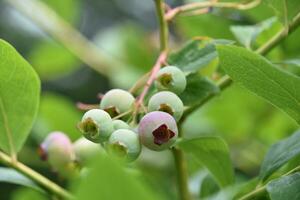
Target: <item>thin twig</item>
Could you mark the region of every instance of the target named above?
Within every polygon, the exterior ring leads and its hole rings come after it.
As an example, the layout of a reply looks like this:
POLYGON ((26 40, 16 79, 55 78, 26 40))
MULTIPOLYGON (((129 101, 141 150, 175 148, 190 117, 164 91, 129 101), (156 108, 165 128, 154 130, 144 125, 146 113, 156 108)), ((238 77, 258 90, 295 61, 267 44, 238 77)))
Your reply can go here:
POLYGON ((74 197, 67 191, 55 183, 46 178, 40 174, 33 170, 27 166, 18 161, 13 161, 13 159, 11 157, 4 153, 0 151, 0 161, 5 165, 13 168, 31 179, 54 194, 65 199, 74 199, 74 197))
POLYGON ((261 0, 253 0, 252 2, 246 3, 226 2, 210 1, 198 2, 182 5, 170 10, 170 11, 166 13, 165 17, 167 21, 170 21, 171 20, 181 13, 193 11, 199 9, 215 7, 224 8, 231 8, 235 9, 242 10, 250 9, 255 7, 261 3, 261 0))
POLYGON ((88 104, 80 102, 78 102, 77 101, 76 106, 79 110, 85 111, 93 109, 95 109, 99 108, 99 104, 88 104))
POLYGON ((167 58, 167 52, 165 51, 163 51, 158 58, 155 64, 152 69, 149 77, 146 83, 142 92, 138 98, 137 99, 135 107, 135 110, 136 112, 143 103, 144 99, 150 88, 156 77, 157 72, 159 71, 162 65, 165 61, 167 58))

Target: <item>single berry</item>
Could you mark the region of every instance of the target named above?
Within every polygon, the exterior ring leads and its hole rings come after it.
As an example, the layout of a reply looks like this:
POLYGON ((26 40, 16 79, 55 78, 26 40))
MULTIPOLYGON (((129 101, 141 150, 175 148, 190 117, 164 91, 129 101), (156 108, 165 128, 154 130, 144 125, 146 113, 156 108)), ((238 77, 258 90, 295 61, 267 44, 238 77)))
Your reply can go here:
POLYGON ((109 91, 103 96, 103 97, 100 103, 100 108, 108 112, 111 116, 112 117, 114 117, 129 110, 130 110, 134 103, 135 99, 132 95, 132 94, 124 90, 118 89, 113 89, 109 91))
POLYGON ((175 142, 178 136, 178 131, 176 122, 174 118, 169 114, 164 112, 159 111, 155 111, 147 114, 140 120, 138 131, 142 144, 149 148, 149 149, 157 151, 161 151, 166 149, 172 146, 175 142))
POLYGON ((75 154, 76 160, 81 166, 85 165, 86 163, 102 151, 104 151, 103 150, 100 145, 92 142, 83 137, 81 137, 73 143, 73 149, 75 154))
POLYGON ((185 89, 187 84, 185 75, 179 68, 172 66, 168 66, 159 70, 159 71, 157 74, 155 84, 156 88, 161 91, 168 90, 178 94, 182 93, 185 89))
POLYGON ((123 129, 130 129, 129 123, 128 125, 126 122, 125 122, 121 120, 113 120, 113 124, 114 130, 123 129))
POLYGON ((134 132, 130 130, 126 129, 119 129, 115 131, 114 131, 110 137, 109 139, 108 146, 108 150, 115 155, 124 159, 129 162, 136 160, 139 155, 141 151, 141 146, 138 135, 134 132))
POLYGON ((49 163, 53 168, 55 170, 59 172, 63 172, 63 173, 69 169, 69 167, 73 165, 75 159, 75 155, 73 149, 72 144, 69 138, 64 133, 60 132, 56 131, 58 132, 53 132, 49 134, 40 146, 39 151, 40 156, 42 160, 47 160, 49 163))
POLYGON ((107 141, 109 137, 113 131, 113 125, 112 120, 109 114, 106 112, 100 109, 94 109, 87 111, 83 116, 81 122, 77 125, 83 134, 83 136, 90 140, 91 141, 97 143, 107 141))
POLYGON ((155 94, 151 97, 148 103, 148 110, 151 111, 162 111, 168 113, 173 116, 176 120, 177 122, 181 117, 182 115, 184 110, 184 106, 180 98, 175 94, 171 92, 167 91, 163 91, 155 94))

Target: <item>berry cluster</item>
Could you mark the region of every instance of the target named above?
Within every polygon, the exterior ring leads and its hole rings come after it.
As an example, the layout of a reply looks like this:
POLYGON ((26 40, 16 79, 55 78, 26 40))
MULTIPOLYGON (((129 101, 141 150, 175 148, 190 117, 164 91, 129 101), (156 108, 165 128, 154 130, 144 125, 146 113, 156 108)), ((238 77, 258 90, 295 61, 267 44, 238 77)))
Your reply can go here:
MULTIPOLYGON (((161 69, 157 74, 154 84, 157 92, 149 99, 146 113, 137 113, 143 115, 139 121, 138 127, 135 124, 136 119, 129 114, 135 115, 134 110, 136 105, 134 96, 127 91, 119 89, 113 89, 109 91, 102 97, 99 109, 92 109, 87 111, 83 116, 78 126, 84 137, 94 143, 98 143, 103 146, 107 153, 115 155, 129 162, 134 161, 140 155, 142 144, 153 151, 162 151, 172 146, 175 142, 178 136, 178 132, 177 123, 183 115, 184 107, 183 103, 177 95, 183 92, 186 86, 186 78, 183 72, 179 68, 172 66, 168 66, 161 69)), ((72 145, 69 139, 61 133, 53 133, 47 137, 41 146, 44 158, 48 158, 50 164, 60 168, 73 159, 81 163, 86 160, 85 156, 91 153, 87 145, 81 140, 72 145)))

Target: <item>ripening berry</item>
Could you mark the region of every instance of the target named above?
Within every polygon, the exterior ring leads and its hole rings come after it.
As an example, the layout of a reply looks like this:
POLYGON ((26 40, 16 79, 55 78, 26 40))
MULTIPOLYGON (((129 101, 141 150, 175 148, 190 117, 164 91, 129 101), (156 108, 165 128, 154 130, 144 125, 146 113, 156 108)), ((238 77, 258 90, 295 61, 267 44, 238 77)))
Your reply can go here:
POLYGON ((140 120, 138 131, 141 142, 141 143, 147 147, 152 150, 159 151, 164 150, 172 146, 175 142, 178 136, 178 131, 176 122, 174 118, 169 114, 165 112, 158 111, 154 111, 147 114, 140 120))
POLYGON ((83 137, 81 137, 73 143, 73 148, 75 155, 76 162, 80 164, 82 166, 84 165, 96 155, 102 152, 103 150, 99 144, 95 143, 92 142, 83 137))
POLYGON ((132 94, 124 90, 118 89, 113 89, 109 91, 103 96, 103 97, 100 103, 100 108, 108 112, 111 116, 112 117, 114 117, 129 110, 130 110, 134 103, 135 99, 132 95, 132 94))
POLYGON ((113 120, 113 124, 114 130, 123 129, 130 129, 129 123, 128 125, 126 122, 125 122, 121 120, 113 120))
POLYGON ((182 93, 185 89, 187 84, 185 75, 179 68, 172 66, 168 66, 161 69, 160 70, 157 74, 155 84, 156 88, 161 91, 164 90, 168 90, 178 94, 182 93))
POLYGON ((42 160, 47 160, 54 170, 64 173, 69 169, 69 167, 73 165, 75 158, 75 156, 70 139, 64 133, 56 131, 49 134, 40 146, 39 151, 40 156, 42 160))
POLYGON ((126 129, 119 129, 115 131, 114 131, 110 137, 109 139, 108 146, 108 150, 115 155, 129 162, 136 160, 139 155, 141 151, 141 145, 139 139, 138 134, 130 130, 126 129))
POLYGON ((148 103, 148 111, 162 111, 168 113, 174 117, 177 122, 181 117, 183 113, 184 109, 184 106, 180 98, 175 94, 171 92, 167 91, 163 91, 155 94, 151 97, 148 103))
POLYGON ((78 125, 78 126, 84 137, 85 137, 91 141, 97 143, 107 141, 109 137, 113 131, 113 125, 112 120, 109 114, 106 112, 100 109, 94 109, 87 111, 83 116, 81 121, 78 125))

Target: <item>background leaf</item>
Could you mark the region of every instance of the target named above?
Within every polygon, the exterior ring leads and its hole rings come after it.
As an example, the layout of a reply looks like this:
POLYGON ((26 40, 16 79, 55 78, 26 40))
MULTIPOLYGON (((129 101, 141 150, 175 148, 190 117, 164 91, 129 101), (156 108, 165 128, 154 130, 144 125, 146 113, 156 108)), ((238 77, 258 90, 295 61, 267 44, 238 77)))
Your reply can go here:
POLYGON ((11 45, 0 39, 0 114, 0 148, 7 152, 11 152, 11 145, 15 151, 19 151, 24 143, 29 133, 37 113, 39 102, 40 82, 38 77, 32 68, 18 53, 11 45))
POLYGON ((215 59, 217 58, 217 53, 215 48, 213 44, 211 43, 205 44, 200 45, 201 41, 194 41, 196 40, 188 42, 182 49, 181 49, 177 52, 170 55, 168 62, 170 64, 178 67, 185 72, 196 72, 200 69, 206 66, 215 59))
POLYGON ((155 193, 151 193, 146 186, 139 180, 134 176, 123 169, 119 163, 117 163, 109 158, 102 156, 104 157, 99 157, 86 177, 84 178, 79 186, 79 189, 77 193, 77 200, 84 200, 88 199, 93 200, 101 199, 106 200, 104 199, 122 200, 126 199, 135 200, 160 200, 155 193))
POLYGON ((267 0, 266 3, 271 7, 274 9, 275 13, 279 18, 281 22, 285 25, 292 20, 295 15, 300 11, 300 5, 298 0, 267 0))
POLYGON ((187 84, 186 88, 183 93, 182 92, 179 96, 183 102, 185 106, 191 106, 195 104, 199 103, 211 94, 216 94, 219 92, 219 88, 210 80, 209 79, 198 74, 191 74, 187 76, 187 84))
POLYGON ((243 48, 232 46, 219 45, 217 48, 219 53, 220 63, 221 66, 225 71, 233 80, 252 92, 264 98, 287 113, 300 124, 300 78, 299 78, 280 69, 271 64, 268 60, 261 56, 243 48))
POLYGON ((274 180, 267 184, 267 190, 270 196, 271 200, 282 200, 295 199, 295 200, 300 198, 300 189, 299 191, 300 183, 300 172, 293 174, 274 180))
POLYGON ((261 170, 260 173, 260 178, 264 180, 268 178, 271 174, 289 161, 293 158, 300 154, 300 131, 298 131, 291 136, 285 139, 280 141, 276 144, 272 145, 265 158, 262 164, 261 170))
POLYGON ((220 186, 224 187, 230 185, 234 182, 234 173, 229 154, 229 150, 227 144, 221 138, 215 137, 201 137, 199 138, 182 140, 176 145, 187 153, 192 154, 194 158, 206 167, 217 181, 220 186))
POLYGON ((9 183, 20 185, 32 188, 39 191, 41 191, 43 190, 30 179, 21 174, 15 170, 13 169, 8 168, 0 167, 0 182, 4 182, 9 183))

